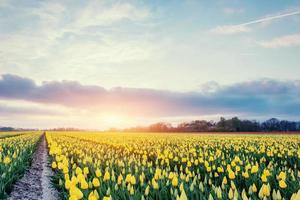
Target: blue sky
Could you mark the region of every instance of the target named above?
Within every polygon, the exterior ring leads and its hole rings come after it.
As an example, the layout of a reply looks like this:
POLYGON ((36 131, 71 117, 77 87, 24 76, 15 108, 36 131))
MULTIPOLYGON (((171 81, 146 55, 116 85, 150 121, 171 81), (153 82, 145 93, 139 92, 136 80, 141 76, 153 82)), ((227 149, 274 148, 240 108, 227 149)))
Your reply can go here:
MULTIPOLYGON (((125 126, 162 120, 176 121, 195 118, 216 118, 220 115, 262 119, 272 116, 297 120, 299 97, 294 91, 299 91, 300 13, 300 1, 241 1, 237 0, 201 1, 68 1, 18 1, 0 0, 0 98, 0 112, 5 113, 0 119, 3 125, 48 127, 63 126, 73 126, 91 128, 99 128, 113 126, 125 126), (28 94, 18 95, 7 94, 8 89, 16 92, 15 88, 21 88, 23 78, 32 82, 30 91, 48 97, 40 92, 41 87, 46 94, 45 86, 59 85, 60 91, 55 94, 63 94, 78 98, 83 101, 81 94, 95 95, 85 91, 92 87, 101 88, 111 95, 130 99, 136 102, 133 114, 124 108, 114 109, 116 101, 110 105, 97 101, 92 108, 78 105, 60 98, 56 95, 51 96, 54 100, 49 102, 35 96, 29 99, 28 94), (258 93, 238 93, 238 98, 232 99, 228 88, 240 86, 254 88, 265 88, 273 83, 279 88, 276 93, 265 95, 265 91, 258 93), (144 91, 150 91, 155 93, 156 100, 143 101, 144 91), (94 117, 92 122, 83 121, 92 111, 94 117), (78 90, 70 87, 73 83, 81 88, 79 94, 72 94, 78 90), (122 91, 116 95, 116 88, 121 88, 127 92, 122 91), (288 102, 280 101, 286 96, 290 98, 288 102), (68 87, 68 93, 61 92, 64 87, 68 87), (133 97, 126 91, 134 89, 133 97), (7 83, 13 79, 14 87, 7 83), (147 105, 154 109, 141 109, 147 105), (38 118, 40 123, 31 123, 38 118), (95 107, 102 109, 95 113, 95 107), (21 122, 25 115, 28 120, 21 122), (204 109, 209 104, 212 108, 204 109), (207 103, 212 98, 213 103, 207 103), (162 109, 166 112, 157 112, 162 109)), ((102 98, 97 89, 94 99, 102 98)))

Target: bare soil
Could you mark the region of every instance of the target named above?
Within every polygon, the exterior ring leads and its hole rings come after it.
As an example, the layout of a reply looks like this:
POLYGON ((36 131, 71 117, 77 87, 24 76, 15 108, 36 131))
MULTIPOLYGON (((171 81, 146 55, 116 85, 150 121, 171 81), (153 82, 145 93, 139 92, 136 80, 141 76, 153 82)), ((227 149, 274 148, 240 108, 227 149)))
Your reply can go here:
POLYGON ((41 140, 33 156, 33 161, 32 159, 31 167, 27 170, 22 178, 16 182, 11 193, 10 194, 8 199, 11 200, 55 200, 59 199, 58 194, 51 184, 51 177, 53 173, 49 165, 47 147, 46 143, 45 136, 42 136, 41 140))

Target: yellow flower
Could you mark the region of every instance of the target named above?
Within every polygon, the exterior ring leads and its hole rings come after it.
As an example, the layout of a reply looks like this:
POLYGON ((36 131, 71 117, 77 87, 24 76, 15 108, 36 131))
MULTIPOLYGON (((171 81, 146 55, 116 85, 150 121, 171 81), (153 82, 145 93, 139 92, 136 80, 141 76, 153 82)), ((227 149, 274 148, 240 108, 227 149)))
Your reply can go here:
POLYGON ((102 175, 100 170, 97 168, 95 172, 96 176, 99 177, 102 175))
POLYGON ((287 187, 286 182, 284 180, 280 180, 279 183, 279 187, 284 189, 285 188, 287 187))
POLYGON ((209 166, 206 167, 207 172, 211 172, 211 167, 209 166))
POLYGON ((80 181, 85 180, 85 178, 83 174, 78 174, 77 177, 78 182, 82 182, 80 181))
POLYGON ((110 174, 107 170, 104 175, 103 180, 106 181, 110 180, 110 174))
POLYGON ((10 157, 9 156, 5 156, 3 160, 3 163, 6 165, 10 163, 11 161, 10 157))
POLYGON ((154 178, 152 180, 152 185, 154 189, 159 189, 159 186, 157 182, 156 182, 154 178))
POLYGON ((228 175, 231 180, 235 179, 235 174, 231 169, 228 173, 228 175))
MULTIPOLYGON (((58 187, 67 192, 66 196, 72 200, 84 199, 89 200, 112 200, 112 197, 118 198, 118 194, 126 193, 128 198, 136 198, 143 200, 151 198, 161 189, 168 188, 169 197, 178 200, 185 200, 196 190, 201 193, 203 199, 229 199, 233 200, 240 199, 287 199, 296 200, 299 192, 290 190, 290 184, 297 183, 300 176, 300 171, 289 163, 296 157, 300 157, 300 151, 297 147, 298 136, 263 135, 257 136, 238 135, 233 136, 225 135, 206 135, 180 134, 174 133, 167 135, 163 134, 133 133, 116 134, 108 132, 104 134, 72 132, 65 131, 61 133, 46 133, 50 156, 52 160, 50 164, 60 179, 58 187), (100 197, 94 192, 101 189, 100 197), (283 159, 277 159, 280 155, 283 159)), ((5 149, 0 153, 0 162, 8 172, 1 176, 6 178, 14 172, 4 165, 5 155, 12 159, 9 165, 20 157, 26 148, 25 144, 14 149, 15 145, 3 144, 3 137, 0 146, 5 149), (12 156, 16 155, 15 160, 12 156)))
POLYGON ((217 172, 221 173, 225 171, 224 170, 223 167, 217 167, 217 172))
POLYGON ((135 176, 131 176, 130 179, 130 184, 135 185, 136 184, 136 180, 135 176))
POLYGON ((56 169, 57 167, 57 165, 55 161, 53 161, 51 166, 52 166, 53 169, 56 169))
POLYGON ((149 185, 148 185, 145 190, 144 194, 146 195, 144 196, 148 196, 150 188, 149 185))
POLYGON ((263 172, 263 174, 267 177, 271 175, 269 170, 267 169, 266 168, 263 172))
POLYGON ((84 175, 90 174, 89 173, 89 168, 88 167, 84 167, 84 171, 83 169, 84 175))
POLYGON ((257 188, 255 184, 253 182, 252 189, 253 193, 256 193, 257 192, 257 188))
POLYGON ((268 186, 264 184, 263 185, 263 192, 264 196, 268 196, 266 197, 270 196, 270 190, 268 186))
POLYGON ((98 200, 99 198, 99 196, 96 190, 91 192, 90 193, 88 197, 88 200, 98 200))
POLYGON ((246 171, 242 173, 242 176, 247 179, 248 177, 249 179, 249 175, 248 171, 246 171))
POLYGON ((183 190, 182 188, 181 193, 179 200, 188 200, 188 198, 187 198, 184 188, 183 190))
POLYGON ((144 176, 142 175, 139 176, 140 184, 143 185, 144 183, 144 176))
POLYGON ((82 199, 83 198, 83 194, 80 189, 79 189, 75 186, 72 185, 70 188, 69 192, 71 197, 72 196, 73 196, 77 198, 78 199, 82 199))
POLYGON ((70 180, 66 180, 65 185, 65 189, 69 190, 71 186, 72 185, 70 180))
POLYGON ((71 195, 69 198, 69 200, 78 200, 78 199, 75 195, 71 195))
POLYGON ((130 195, 134 195, 134 189, 132 185, 130 188, 130 189, 129 193, 130 191, 130 195))
POLYGON ((78 183, 78 178, 77 180, 76 176, 72 176, 71 181, 72 185, 77 185, 78 183))
POLYGON ((82 171, 80 167, 77 167, 75 171, 75 173, 76 175, 81 174, 82 174, 82 171))
POLYGON ((248 200, 248 198, 246 194, 245 189, 243 189, 242 192, 242 200, 248 200))
POLYGON ((174 173, 172 172, 170 172, 168 177, 171 181, 173 179, 174 175, 174 173))
POLYGON ((286 173, 284 172, 280 172, 280 173, 277 178, 279 179, 277 180, 286 180, 286 173))
POLYGON ((251 171, 252 175, 253 174, 258 172, 258 167, 259 166, 256 165, 252 166, 251 171))
POLYGON ((67 166, 64 166, 63 169, 63 173, 66 174, 70 171, 69 170, 67 166))
POLYGON ((236 190, 236 186, 234 182, 234 181, 229 182, 231 183, 231 188, 234 190, 236 190))
POLYGON ((234 196, 233 191, 231 187, 228 194, 228 198, 231 199, 233 199, 233 194, 234 196))
POLYGON ((265 184, 263 184, 259 192, 259 195, 258 195, 260 199, 263 199, 263 197, 269 197, 270 195, 270 191, 269 187, 265 184))
POLYGON ((94 187, 99 187, 100 185, 99 179, 95 177, 94 179, 93 177, 92 183, 94 187))
POLYGON ((261 177, 262 182, 266 183, 268 181, 266 175, 264 173, 261 177))
POLYGON ((177 176, 174 176, 172 180, 172 186, 176 187, 177 185, 178 187, 178 180, 177 176))
POLYGON ((119 185, 122 183, 123 177, 121 174, 118 176, 117 183, 119 185))
POLYGON ((84 189, 88 189, 88 184, 86 180, 84 178, 80 183, 81 189, 86 190, 84 189))

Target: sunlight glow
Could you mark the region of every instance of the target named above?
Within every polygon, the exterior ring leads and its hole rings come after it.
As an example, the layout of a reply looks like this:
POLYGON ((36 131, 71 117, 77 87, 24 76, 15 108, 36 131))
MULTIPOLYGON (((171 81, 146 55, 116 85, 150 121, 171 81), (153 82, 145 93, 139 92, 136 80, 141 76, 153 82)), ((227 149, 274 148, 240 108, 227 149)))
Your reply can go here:
POLYGON ((107 113, 103 115, 101 115, 101 121, 104 126, 112 128, 120 127, 120 126, 122 127, 128 125, 128 118, 124 116, 118 115, 120 114, 111 113, 107 113))

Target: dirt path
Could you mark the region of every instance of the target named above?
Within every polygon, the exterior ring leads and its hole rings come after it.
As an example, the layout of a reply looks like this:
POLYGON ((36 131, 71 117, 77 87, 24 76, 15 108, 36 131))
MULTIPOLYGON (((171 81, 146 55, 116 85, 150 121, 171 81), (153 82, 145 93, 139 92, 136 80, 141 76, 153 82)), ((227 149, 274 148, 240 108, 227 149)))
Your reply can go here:
POLYGON ((44 135, 36 151, 33 156, 33 160, 30 168, 26 171, 24 175, 14 186, 13 190, 9 196, 9 200, 54 200, 59 199, 58 195, 56 190, 52 188, 50 177, 52 175, 52 171, 48 163, 48 157, 46 141, 44 135))

